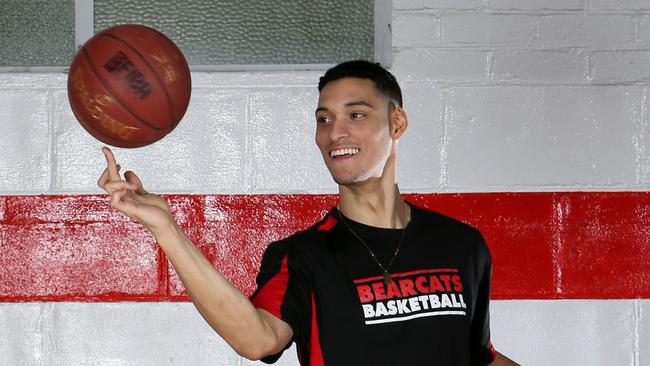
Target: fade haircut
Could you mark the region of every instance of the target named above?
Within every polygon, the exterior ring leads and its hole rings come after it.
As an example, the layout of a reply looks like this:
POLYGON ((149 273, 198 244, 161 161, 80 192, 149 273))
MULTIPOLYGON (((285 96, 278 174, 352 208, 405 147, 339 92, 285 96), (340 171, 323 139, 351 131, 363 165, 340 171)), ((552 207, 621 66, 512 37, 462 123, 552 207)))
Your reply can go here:
POLYGON ((363 60, 346 61, 329 69, 319 80, 318 89, 320 93, 327 83, 348 77, 352 77, 371 80, 377 90, 387 97, 394 104, 400 107, 403 107, 402 93, 395 77, 388 71, 378 64, 363 60))

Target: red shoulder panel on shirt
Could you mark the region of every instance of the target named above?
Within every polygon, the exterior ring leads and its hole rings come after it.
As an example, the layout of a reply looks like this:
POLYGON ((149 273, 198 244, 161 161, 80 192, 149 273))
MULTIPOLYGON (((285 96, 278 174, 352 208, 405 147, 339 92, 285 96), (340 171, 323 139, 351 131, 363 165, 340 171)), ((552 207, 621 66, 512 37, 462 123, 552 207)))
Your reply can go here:
POLYGON ((334 217, 330 216, 328 216, 326 221, 317 228, 317 231, 328 231, 330 230, 336 225, 337 221, 334 217))
POLYGON ((261 308, 271 313, 278 318, 281 319, 281 308, 283 299, 287 289, 289 279, 289 275, 287 261, 288 256, 285 256, 282 262, 280 270, 265 284, 252 300, 252 302, 256 307, 261 308))

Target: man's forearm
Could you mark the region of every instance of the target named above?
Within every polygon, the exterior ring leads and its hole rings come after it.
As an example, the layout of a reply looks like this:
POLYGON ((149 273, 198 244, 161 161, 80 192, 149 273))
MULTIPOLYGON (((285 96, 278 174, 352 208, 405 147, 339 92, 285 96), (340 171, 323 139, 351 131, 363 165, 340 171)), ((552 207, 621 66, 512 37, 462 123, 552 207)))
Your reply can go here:
POLYGON ((203 317, 218 334, 225 339, 235 351, 246 358, 255 359, 262 357, 267 354, 281 351, 291 338, 290 328, 278 325, 279 319, 271 319, 265 314, 261 314, 244 294, 235 287, 222 275, 213 266, 180 229, 176 224, 167 230, 155 235, 159 244, 169 259, 184 285, 188 294, 196 307, 203 317))

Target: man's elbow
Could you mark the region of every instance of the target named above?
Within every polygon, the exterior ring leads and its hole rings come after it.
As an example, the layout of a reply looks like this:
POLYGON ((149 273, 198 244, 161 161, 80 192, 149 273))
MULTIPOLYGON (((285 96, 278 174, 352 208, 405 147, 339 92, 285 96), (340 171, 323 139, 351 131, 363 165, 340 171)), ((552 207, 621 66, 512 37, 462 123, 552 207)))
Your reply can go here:
POLYGON ((239 344, 230 344, 236 352, 241 356, 250 360, 259 360, 265 357, 277 354, 283 351, 293 338, 293 333, 291 328, 288 324, 271 314, 262 309, 258 309, 262 326, 255 331, 250 331, 251 328, 245 328, 239 333, 242 338, 239 338, 239 344))
POLYGON ((278 338, 275 339, 257 340, 249 339, 246 343, 235 346, 233 348, 237 354, 249 360, 254 361, 260 360, 265 357, 276 354, 285 348, 278 345, 278 338))
POLYGON ((493 362, 488 365, 489 366, 520 366, 520 365, 507 357, 503 355, 498 352, 496 352, 496 356, 493 362))
POLYGON ((265 350, 259 349, 250 349, 252 350, 237 351, 238 354, 243 357, 251 361, 258 361, 267 356, 271 355, 273 353, 266 352, 265 350))
POLYGON ((235 350, 238 355, 242 357, 251 361, 258 361, 265 357, 266 355, 262 352, 258 350, 245 350, 239 351, 241 350, 235 350))

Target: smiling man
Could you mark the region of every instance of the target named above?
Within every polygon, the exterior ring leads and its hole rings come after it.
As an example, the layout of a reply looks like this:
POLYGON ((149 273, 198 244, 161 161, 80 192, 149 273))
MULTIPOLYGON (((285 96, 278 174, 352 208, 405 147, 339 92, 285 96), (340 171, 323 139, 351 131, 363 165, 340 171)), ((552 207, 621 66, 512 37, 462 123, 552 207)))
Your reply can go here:
POLYGON ((174 266, 196 307, 211 326, 239 353, 248 358, 272 362, 295 341, 301 365, 396 365, 409 364, 454 365, 517 365, 495 351, 490 342, 489 307, 491 259, 487 246, 477 230, 453 219, 409 204, 401 197, 396 180, 397 144, 409 126, 407 115, 402 106, 402 94, 394 76, 378 65, 364 61, 350 61, 329 69, 319 82, 320 94, 316 114, 316 143, 333 178, 339 187, 340 203, 311 228, 269 245, 262 260, 257 289, 250 299, 233 287, 201 254, 174 222, 165 201, 161 197, 145 192, 135 173, 127 172, 123 181, 110 149, 104 150, 108 166, 97 183, 111 195, 111 205, 144 225, 152 232, 174 266))

